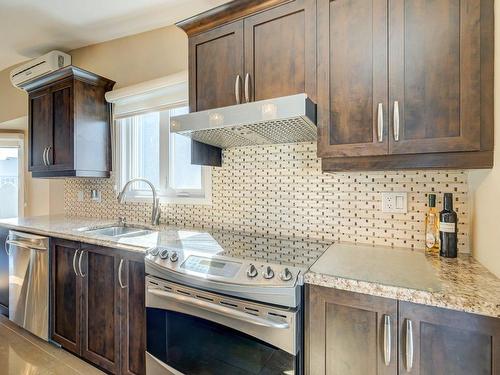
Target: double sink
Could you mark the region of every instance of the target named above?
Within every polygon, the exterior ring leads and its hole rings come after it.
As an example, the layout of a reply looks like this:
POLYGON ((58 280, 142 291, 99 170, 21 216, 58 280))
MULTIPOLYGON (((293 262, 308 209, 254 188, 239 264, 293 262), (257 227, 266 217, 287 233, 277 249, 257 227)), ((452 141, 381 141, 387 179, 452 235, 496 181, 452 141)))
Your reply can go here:
POLYGON ((95 228, 89 228, 87 227, 78 229, 78 231, 88 234, 92 235, 96 235, 114 238, 139 237, 157 233, 157 231, 148 229, 144 227, 134 226, 130 226, 126 225, 112 225, 103 227, 95 228))

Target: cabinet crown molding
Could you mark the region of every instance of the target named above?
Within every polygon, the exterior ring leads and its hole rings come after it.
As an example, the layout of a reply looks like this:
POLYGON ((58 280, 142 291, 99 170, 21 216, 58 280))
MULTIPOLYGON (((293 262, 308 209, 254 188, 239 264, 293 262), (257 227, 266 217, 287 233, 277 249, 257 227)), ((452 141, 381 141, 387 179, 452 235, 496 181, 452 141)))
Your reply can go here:
POLYGON ((222 25, 232 22, 275 6, 294 1, 295 0, 235 0, 225 4, 224 4, 212 9, 179 22, 175 24, 187 33, 188 36, 192 36, 222 25))

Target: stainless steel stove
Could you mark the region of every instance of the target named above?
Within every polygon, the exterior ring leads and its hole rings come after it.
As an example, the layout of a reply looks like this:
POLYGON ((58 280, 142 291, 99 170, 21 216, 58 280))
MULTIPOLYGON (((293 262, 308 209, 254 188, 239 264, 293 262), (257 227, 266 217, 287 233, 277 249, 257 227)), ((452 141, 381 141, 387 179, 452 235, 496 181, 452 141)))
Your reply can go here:
POLYGON ((303 365, 303 312, 302 308, 303 276, 307 268, 307 255, 314 254, 320 255, 326 249, 328 244, 301 240, 259 237, 233 233, 180 232, 159 246, 149 249, 145 257, 147 278, 146 304, 147 308, 147 375, 186 374, 301 374, 303 365))

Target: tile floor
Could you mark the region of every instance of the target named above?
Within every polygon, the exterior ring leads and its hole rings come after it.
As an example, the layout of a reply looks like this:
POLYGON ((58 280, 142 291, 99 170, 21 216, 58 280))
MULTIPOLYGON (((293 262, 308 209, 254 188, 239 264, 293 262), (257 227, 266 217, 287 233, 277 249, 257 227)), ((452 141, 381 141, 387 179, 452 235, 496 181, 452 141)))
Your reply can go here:
POLYGON ((6 317, 0 315, 0 374, 5 375, 92 375, 105 374, 85 362, 73 356, 67 352, 41 340, 24 331, 10 322, 6 317))

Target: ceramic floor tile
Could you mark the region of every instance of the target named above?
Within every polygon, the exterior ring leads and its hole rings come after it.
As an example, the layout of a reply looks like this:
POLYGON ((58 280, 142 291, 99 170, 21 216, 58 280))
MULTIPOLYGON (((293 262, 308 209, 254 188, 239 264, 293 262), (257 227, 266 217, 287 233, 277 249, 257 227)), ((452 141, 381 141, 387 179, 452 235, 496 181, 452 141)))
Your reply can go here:
POLYGON ((19 328, 14 325, 4 317, 0 315, 0 374, 6 375, 99 375, 103 373, 81 360, 62 350, 35 337, 19 328))

